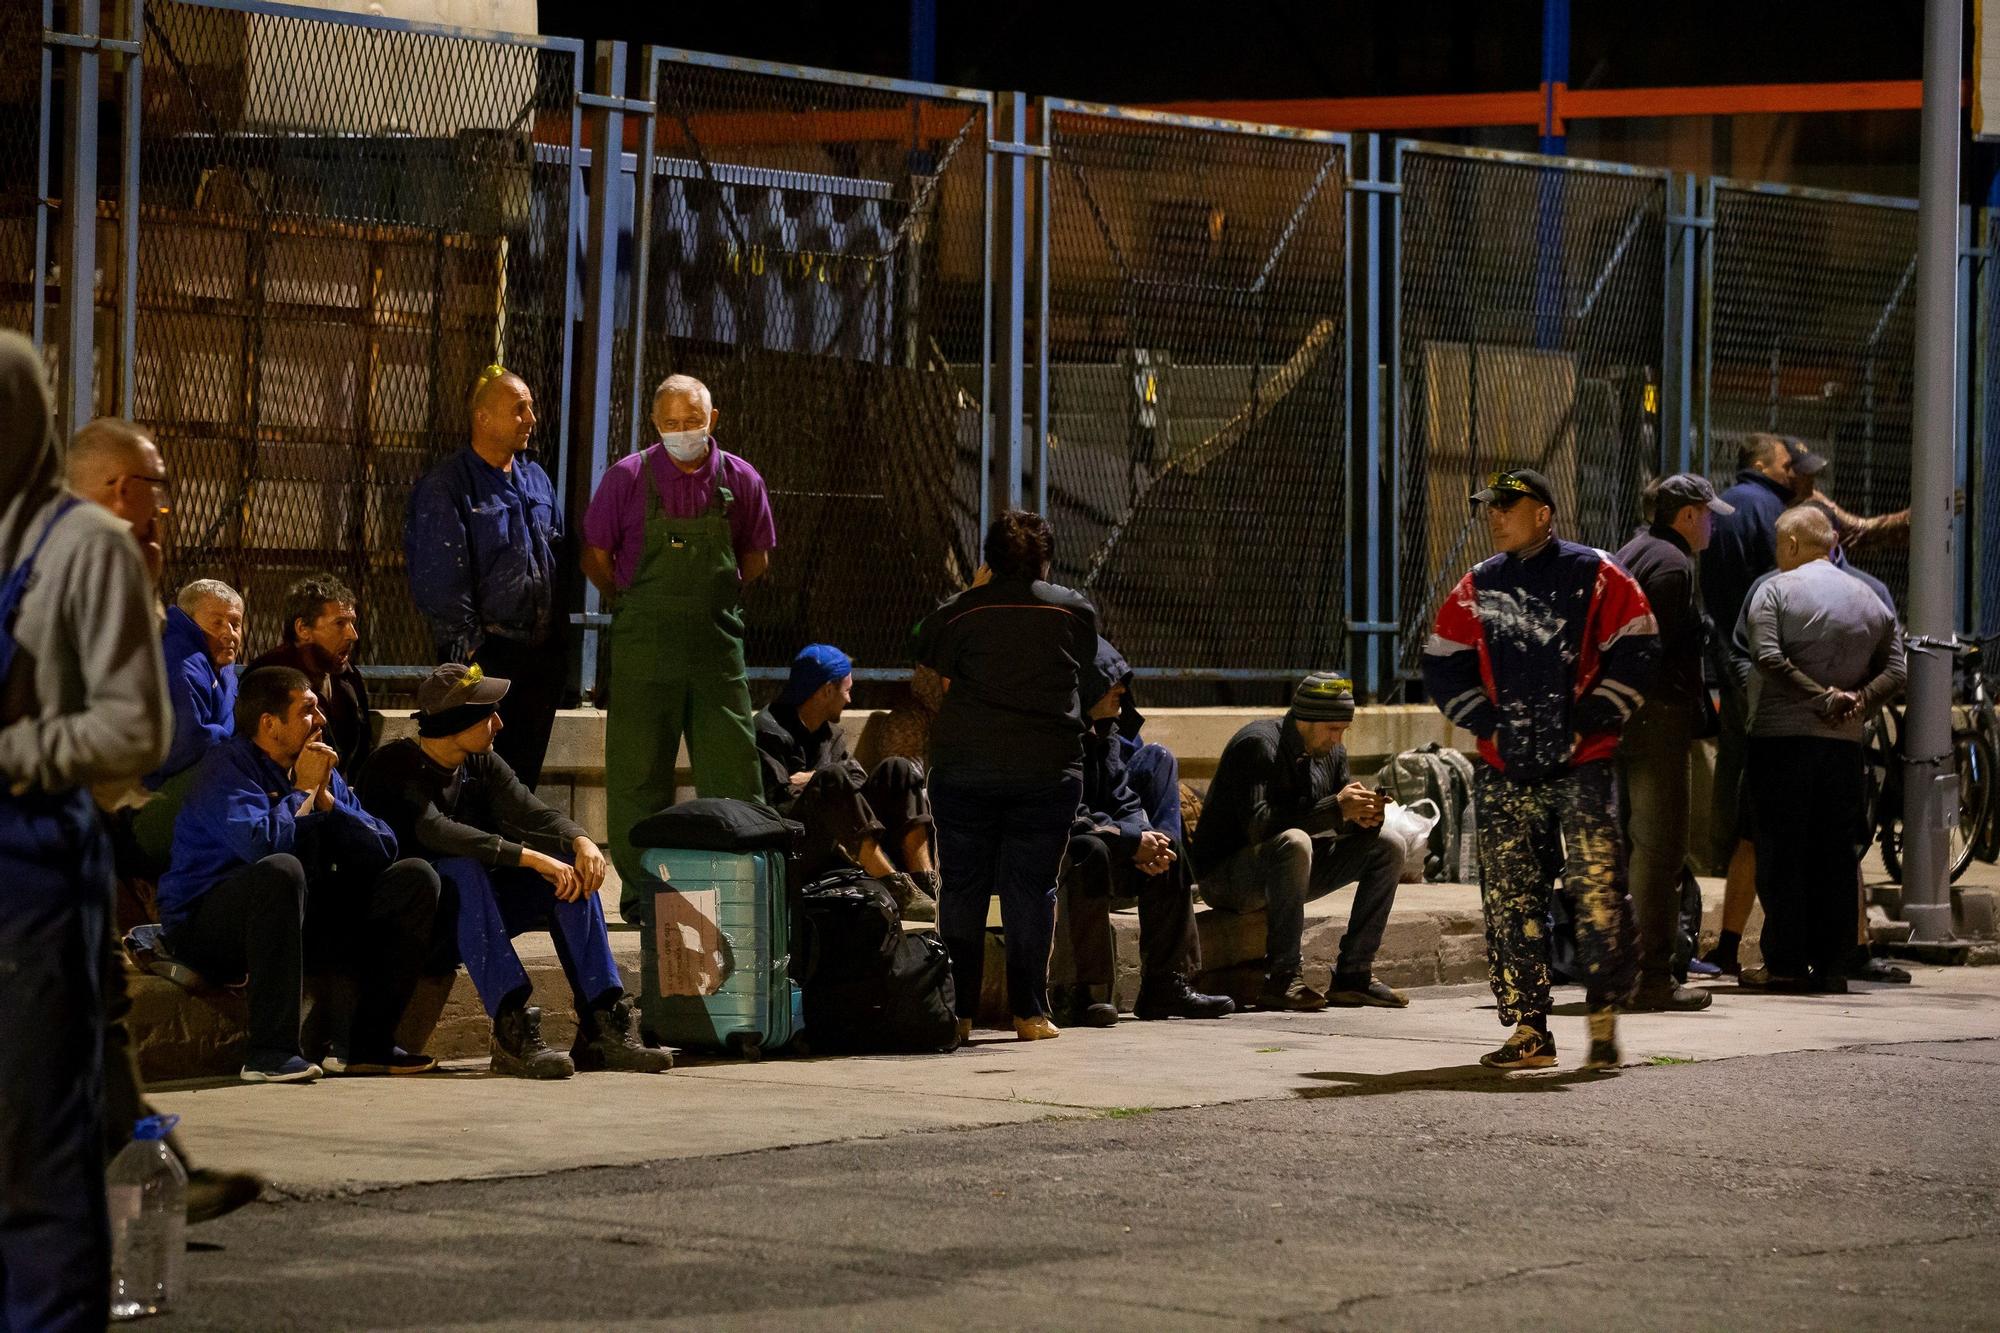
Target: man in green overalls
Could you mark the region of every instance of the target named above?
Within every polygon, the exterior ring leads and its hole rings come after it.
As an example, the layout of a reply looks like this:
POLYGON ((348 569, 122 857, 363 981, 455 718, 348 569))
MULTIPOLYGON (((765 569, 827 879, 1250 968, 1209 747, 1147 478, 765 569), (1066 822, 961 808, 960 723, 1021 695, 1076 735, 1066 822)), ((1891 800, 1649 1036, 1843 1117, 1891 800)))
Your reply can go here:
POLYGON ((765 483, 750 464, 720 449, 710 434, 718 417, 706 386, 688 375, 673 375, 656 389, 652 415, 660 440, 608 467, 585 514, 582 569, 611 606, 611 713, 606 729, 606 779, 611 857, 622 879, 620 913, 628 920, 638 920, 640 867, 628 835, 634 822, 675 802, 677 753, 685 733, 698 792, 703 796, 761 800, 761 775, 745 666, 741 589, 766 573, 776 537, 765 483))

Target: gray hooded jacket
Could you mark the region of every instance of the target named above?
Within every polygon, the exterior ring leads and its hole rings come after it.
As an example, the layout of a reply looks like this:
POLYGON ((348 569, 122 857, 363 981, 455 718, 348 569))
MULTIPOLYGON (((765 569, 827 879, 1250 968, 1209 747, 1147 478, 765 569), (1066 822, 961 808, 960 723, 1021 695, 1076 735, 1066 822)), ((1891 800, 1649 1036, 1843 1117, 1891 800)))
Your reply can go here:
POLYGON ((84 785, 137 777, 161 763, 171 737, 171 716, 149 576, 127 525, 97 504, 75 504, 49 527, 67 497, 62 453, 39 357, 26 338, 0 331, 0 571, 10 570, 26 558, 45 529, 49 529, 12 629, 20 647, 0 692, 0 783, 13 792, 60 792, 84 785))

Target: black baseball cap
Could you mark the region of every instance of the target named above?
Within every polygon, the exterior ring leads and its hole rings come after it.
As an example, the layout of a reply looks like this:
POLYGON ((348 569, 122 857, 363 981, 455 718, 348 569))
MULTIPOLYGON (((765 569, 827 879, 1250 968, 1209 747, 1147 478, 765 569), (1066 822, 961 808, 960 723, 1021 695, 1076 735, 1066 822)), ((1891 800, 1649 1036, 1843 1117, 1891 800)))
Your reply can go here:
POLYGON ((1488 477, 1486 486, 1470 495, 1471 502, 1506 507, 1523 498, 1535 499, 1553 509, 1555 505, 1552 485, 1544 475, 1534 469, 1518 468, 1493 473, 1488 477))
POLYGON ((1676 510, 1691 505, 1704 505, 1715 514, 1728 515, 1735 512, 1734 506, 1720 499, 1707 478, 1695 473, 1680 473, 1663 478, 1654 487, 1655 506, 1657 510, 1676 510))
POLYGON ((1804 442, 1794 438, 1786 438, 1784 442, 1790 457, 1791 466, 1794 473, 1808 477, 1816 476, 1826 468, 1830 461, 1826 456, 1810 449, 1804 442))

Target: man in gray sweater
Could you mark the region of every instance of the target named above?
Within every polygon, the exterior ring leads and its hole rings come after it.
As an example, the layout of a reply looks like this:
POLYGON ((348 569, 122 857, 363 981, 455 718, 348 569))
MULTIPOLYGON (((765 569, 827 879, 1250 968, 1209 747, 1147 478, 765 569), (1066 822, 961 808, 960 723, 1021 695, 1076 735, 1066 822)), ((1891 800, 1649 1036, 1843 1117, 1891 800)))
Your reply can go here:
POLYGON ((127 523, 69 493, 40 358, 25 338, 0 332, 0 884, 0 1072, 0 1327, 37 1330, 102 1329, 108 1319, 109 1253, 101 1116, 104 1001, 101 980, 112 887, 111 856, 87 789, 93 784, 128 781, 159 765, 170 741, 169 704, 147 570, 127 523))
POLYGON ((1905 678, 1904 646, 1895 618, 1868 587, 1829 561, 1836 537, 1830 520, 1816 507, 1802 506, 1785 512, 1777 522, 1778 573, 1754 590, 1744 614, 1753 667, 1748 683, 1749 716, 1747 766, 1754 820, 1758 896, 1766 912, 1761 944, 1766 967, 1744 973, 1744 986, 1843 994, 1857 930, 1856 847, 1866 842, 1862 731, 1865 716, 1900 690, 1905 678))

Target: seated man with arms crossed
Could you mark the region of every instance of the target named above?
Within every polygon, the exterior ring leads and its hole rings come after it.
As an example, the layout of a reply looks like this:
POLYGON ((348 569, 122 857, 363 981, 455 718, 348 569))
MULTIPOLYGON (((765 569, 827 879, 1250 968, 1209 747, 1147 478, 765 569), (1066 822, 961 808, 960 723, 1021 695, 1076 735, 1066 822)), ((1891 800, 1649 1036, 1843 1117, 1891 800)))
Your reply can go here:
POLYGON ((644 1044, 611 951, 598 893, 606 872, 606 858, 580 827, 525 788, 493 745, 504 724, 497 710, 511 683, 456 662, 438 666, 419 688, 418 737, 397 740, 376 750, 359 780, 364 799, 409 849, 432 859, 442 880, 454 890, 458 949, 493 1024, 491 1066, 494 1073, 533 1078, 567 1078, 580 1068, 657 1072, 672 1068, 671 1054, 644 1044), (549 930, 575 1001, 579 1030, 569 1055, 550 1048, 540 1036, 540 1009, 529 1005, 532 984, 510 941, 528 930, 549 930))

